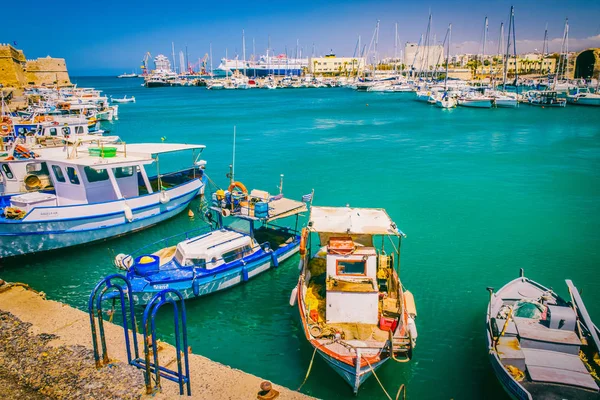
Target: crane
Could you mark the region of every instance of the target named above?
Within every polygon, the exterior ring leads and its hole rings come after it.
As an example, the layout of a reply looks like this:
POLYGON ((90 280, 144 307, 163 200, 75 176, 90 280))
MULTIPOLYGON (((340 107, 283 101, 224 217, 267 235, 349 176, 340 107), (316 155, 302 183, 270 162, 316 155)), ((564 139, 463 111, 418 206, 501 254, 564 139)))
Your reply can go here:
POLYGON ((141 67, 142 71, 142 75, 144 76, 148 75, 149 70, 148 69, 148 61, 150 57, 151 59, 151 53, 149 52, 147 52, 144 56, 141 62, 142 62, 142 66, 141 67))

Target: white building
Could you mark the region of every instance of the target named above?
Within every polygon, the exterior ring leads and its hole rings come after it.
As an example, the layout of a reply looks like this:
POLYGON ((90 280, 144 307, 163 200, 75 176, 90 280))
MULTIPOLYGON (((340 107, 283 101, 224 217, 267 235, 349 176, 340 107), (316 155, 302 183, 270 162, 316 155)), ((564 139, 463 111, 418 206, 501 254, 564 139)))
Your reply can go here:
POLYGON ((441 65, 445 63, 444 52, 443 46, 439 45, 427 46, 420 46, 416 43, 412 43, 406 42, 404 50, 404 62, 408 68, 412 67, 414 71, 427 71, 435 69, 436 65, 441 65))
POLYGON ((171 71, 171 65, 169 59, 165 56, 161 54, 159 54, 154 60, 155 68, 155 72, 158 73, 166 73, 171 71))
POLYGON ((308 64, 309 72, 313 74, 323 74, 346 75, 358 74, 362 73, 365 67, 365 58, 357 57, 337 57, 334 55, 330 55, 323 57, 311 57, 308 64))

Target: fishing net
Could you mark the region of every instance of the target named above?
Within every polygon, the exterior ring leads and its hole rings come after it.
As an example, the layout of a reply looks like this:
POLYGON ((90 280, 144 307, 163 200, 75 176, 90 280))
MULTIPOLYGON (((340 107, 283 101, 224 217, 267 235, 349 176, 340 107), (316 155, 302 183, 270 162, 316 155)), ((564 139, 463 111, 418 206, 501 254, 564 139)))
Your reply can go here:
POLYGON ((517 317, 540 320, 541 319, 543 311, 541 304, 528 301, 519 301, 515 304, 513 313, 515 317, 517 317))
POLYGON ((323 274, 325 274, 326 270, 326 260, 322 258, 312 258, 309 262, 308 268, 309 268, 312 277, 317 277, 323 274))

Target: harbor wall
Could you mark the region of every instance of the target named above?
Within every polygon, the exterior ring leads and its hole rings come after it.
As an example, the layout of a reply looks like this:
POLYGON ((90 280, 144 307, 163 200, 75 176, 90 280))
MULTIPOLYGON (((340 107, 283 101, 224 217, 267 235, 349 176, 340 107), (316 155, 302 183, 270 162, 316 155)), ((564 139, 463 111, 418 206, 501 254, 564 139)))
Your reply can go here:
POLYGON ((0 44, 0 82, 4 87, 15 88, 22 88, 28 85, 44 85, 48 86, 57 85, 62 86, 71 84, 67 68, 65 59, 61 58, 53 58, 49 56, 32 60, 26 59, 24 52, 16 48, 9 44, 0 44))
MULTIPOLYGON (((0 310, 10 313, 24 323, 31 324, 28 333, 52 339, 47 344, 54 346, 70 346, 85 347, 88 351, 92 349, 92 340, 89 315, 85 312, 55 301, 45 299, 39 294, 21 287, 12 287, 8 288, 0 286, 0 310)), ((261 378, 213 361, 205 357, 190 353, 189 362, 192 399, 255 399, 260 388, 261 378)), ((111 361, 123 361, 127 359, 123 327, 105 321, 104 327, 109 357, 111 361)), ((177 368, 175 347, 163 342, 159 342, 159 355, 160 365, 172 368, 177 368)), ((162 392, 151 399, 170 399, 179 397, 178 384, 161 378, 162 392)), ((272 386, 281 393, 280 398, 294 400, 309 399, 312 398, 303 394, 277 385, 272 386)), ((48 350, 42 349, 39 355, 31 357, 29 368, 45 368, 44 360, 47 356, 48 350)), ((143 336, 138 334, 138 344, 143 358, 143 336)), ((246 352, 252 353, 251 349, 240 349, 240 355, 246 352)), ((2 357, 0 357, 0 371, 4 368, 2 357)), ((103 385, 100 380, 89 385, 103 385)), ((138 388, 132 388, 133 394, 137 393, 138 388)), ((257 358, 254 353, 247 356, 257 358)), ((41 391, 43 384, 35 390, 41 391)), ((142 370, 135 371, 142 376, 142 370)))

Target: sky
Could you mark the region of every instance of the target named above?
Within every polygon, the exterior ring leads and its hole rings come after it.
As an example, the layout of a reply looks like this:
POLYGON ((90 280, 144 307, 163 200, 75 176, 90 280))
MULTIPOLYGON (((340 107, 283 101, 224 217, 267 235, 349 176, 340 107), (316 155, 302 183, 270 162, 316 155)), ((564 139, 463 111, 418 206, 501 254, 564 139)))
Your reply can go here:
POLYGON ((69 0, 59 2, 31 0, 25 4, 14 1, 2 6, 3 14, 21 17, 4 18, 0 30, 0 42, 14 44, 25 52, 28 59, 48 56, 65 58, 71 75, 108 75, 135 71, 140 72, 141 60, 148 51, 153 57, 161 53, 171 57, 171 42, 175 43, 176 57, 187 45, 190 62, 195 62, 209 52, 211 44, 214 68, 226 54, 232 59, 237 53, 242 59, 242 29, 245 33, 247 57, 253 52, 253 40, 257 55, 265 54, 270 35, 271 48, 277 53, 295 54, 297 40, 304 55, 311 56, 314 47, 317 56, 332 52, 339 56, 353 56, 359 34, 363 45, 369 43, 378 20, 380 20, 379 57, 394 56, 395 23, 398 23, 399 53, 405 42, 417 42, 426 31, 428 14, 432 12, 432 30, 439 42, 443 41, 448 24, 452 23, 451 54, 481 52, 485 17, 490 19, 486 54, 497 49, 501 21, 507 24, 511 5, 515 5, 515 22, 518 53, 541 51, 546 23, 548 27, 550 51, 560 51, 565 19, 569 19, 569 50, 575 51, 590 47, 600 47, 600 0, 531 0, 507 1, 503 0, 473 1, 431 0, 427 2, 346 0, 306 1, 194 1, 188 2, 109 0, 85 3, 69 0))

